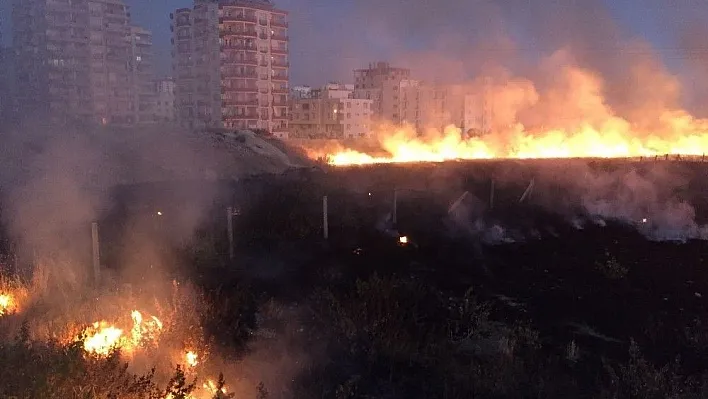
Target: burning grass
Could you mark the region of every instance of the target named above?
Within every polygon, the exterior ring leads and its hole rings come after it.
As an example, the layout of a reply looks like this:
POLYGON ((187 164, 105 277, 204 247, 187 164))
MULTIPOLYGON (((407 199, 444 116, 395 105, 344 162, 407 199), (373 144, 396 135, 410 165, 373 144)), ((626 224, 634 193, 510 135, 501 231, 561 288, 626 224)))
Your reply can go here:
POLYGON ((8 278, 0 275, 0 317, 16 314, 21 311, 23 305, 25 305, 29 295, 29 290, 17 279, 8 278))
POLYGON ((14 370, 47 382, 46 386, 36 386, 8 376, 2 381, 16 381, 0 394, 21 397, 98 397, 164 399, 168 398, 197 399, 230 398, 229 389, 239 389, 238 385, 227 388, 224 379, 212 364, 210 344, 201 327, 203 313, 210 310, 194 287, 173 282, 160 286, 134 290, 130 287, 104 292, 96 298, 93 292, 78 290, 73 298, 67 292, 50 285, 46 269, 38 266, 32 281, 25 283, 17 279, 2 278, 0 286, 1 297, 0 331, 4 337, 18 337, 0 339, 0 359, 8 360, 2 364, 14 364, 16 357, 31 359, 40 356, 42 361, 32 363, 42 370, 14 370), (62 373, 55 362, 69 365, 70 371, 62 373))

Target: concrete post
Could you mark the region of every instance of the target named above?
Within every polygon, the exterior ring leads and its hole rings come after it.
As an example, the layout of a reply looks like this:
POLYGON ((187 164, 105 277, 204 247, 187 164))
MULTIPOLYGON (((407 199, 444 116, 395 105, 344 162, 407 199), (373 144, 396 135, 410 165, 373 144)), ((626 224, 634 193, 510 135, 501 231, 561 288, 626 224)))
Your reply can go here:
POLYGON ((91 225, 92 239, 92 257, 93 269, 94 281, 97 287, 100 283, 101 274, 100 265, 100 253, 99 240, 98 223, 93 221, 91 225))
POLYGON ((325 194, 325 196, 323 196, 323 201, 322 205, 323 209, 323 236, 325 240, 327 240, 329 235, 328 232, 328 198, 325 194))
POLYGON ((392 217, 392 221, 394 225, 394 227, 397 223, 397 189, 394 189, 393 194, 393 200, 392 217))
POLYGON ((494 208, 494 204, 495 186, 495 182, 493 178, 491 181, 490 193, 490 197, 489 202, 490 209, 492 209, 494 208))
POLYGON ((233 208, 228 206, 227 211, 227 233, 229 249, 229 259, 232 260, 234 259, 234 242, 233 219, 233 208))
POLYGON ((519 203, 523 202, 531 193, 532 192, 535 185, 535 179, 532 179, 529 184, 527 188, 524 192, 519 201, 519 203))

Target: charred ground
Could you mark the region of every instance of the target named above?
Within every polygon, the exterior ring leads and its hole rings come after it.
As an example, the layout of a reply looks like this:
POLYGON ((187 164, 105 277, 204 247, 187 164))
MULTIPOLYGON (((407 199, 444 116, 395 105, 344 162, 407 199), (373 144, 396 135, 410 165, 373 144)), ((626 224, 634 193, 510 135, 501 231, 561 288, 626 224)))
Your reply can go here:
POLYGON ((257 345, 293 345, 310 354, 298 367, 295 380, 282 381, 276 375, 264 382, 272 397, 394 398, 543 397, 706 397, 706 387, 708 274, 704 271, 707 241, 688 238, 680 242, 648 239, 639 220, 591 216, 583 205, 583 172, 657 177, 656 199, 679 198, 692 204, 698 225, 706 214, 706 176, 708 164, 683 162, 513 162, 509 161, 314 169, 277 176, 264 176, 230 182, 185 182, 178 192, 171 183, 116 187, 115 205, 100 223, 105 266, 119 273, 121 260, 112 256, 130 235, 160 237, 165 258, 174 262, 175 277, 194 282, 203 289, 211 307, 202 317, 208 336, 236 362, 257 345), (218 193, 194 237, 186 242, 170 235, 171 224, 193 195, 208 190, 218 193), (226 207, 234 206, 235 256, 229 260, 226 236, 226 207), (322 239, 322 195, 329 196, 329 240, 322 239), (681 176, 680 184, 666 184, 666 177, 681 176), (395 188, 397 223, 391 222, 395 188), (450 207, 465 191, 469 192, 454 210, 450 207), (533 179, 533 191, 519 201, 533 179), (399 236, 409 237, 408 245, 399 243, 399 236))

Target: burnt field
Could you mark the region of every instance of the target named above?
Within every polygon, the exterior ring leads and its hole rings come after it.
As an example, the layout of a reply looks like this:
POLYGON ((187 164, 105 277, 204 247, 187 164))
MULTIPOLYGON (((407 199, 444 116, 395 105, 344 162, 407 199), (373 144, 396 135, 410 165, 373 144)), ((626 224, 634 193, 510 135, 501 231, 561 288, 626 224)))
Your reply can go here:
POLYGON ((702 162, 561 160, 557 161, 510 161, 299 169, 277 176, 256 176, 238 181, 180 182, 116 187, 111 193, 112 203, 100 220, 102 265, 107 276, 120 275, 125 264, 132 264, 131 279, 136 284, 156 269, 171 271, 162 277, 195 284, 203 293, 208 309, 199 313, 206 341, 231 365, 260 353, 254 370, 240 371, 253 386, 261 380, 268 394, 259 390, 258 398, 420 398, 519 397, 694 398, 708 395, 708 329, 708 274, 705 270, 708 242, 704 227, 708 214, 708 164, 702 162), (227 208, 231 208, 233 239, 230 250, 227 208), (326 195, 327 227, 325 234, 323 204, 326 195))
MULTIPOLYGON (((698 162, 560 161, 455 162, 443 164, 399 165, 301 170, 278 177, 258 178, 225 184, 208 223, 200 230, 201 250, 183 252, 187 273, 209 289, 246 284, 260 296, 294 304, 310 303, 323 289, 352 306, 385 306, 388 300, 412 309, 377 309, 392 312, 440 306, 472 294, 489 324, 455 338, 476 348, 472 353, 518 351, 522 364, 489 365, 487 358, 476 365, 499 376, 475 376, 503 380, 512 390, 506 393, 465 381, 460 392, 515 397, 514 389, 556 395, 573 394, 592 397, 613 392, 623 397, 643 386, 661 397, 670 390, 679 388, 698 396, 708 354, 708 334, 703 323, 707 319, 708 275, 705 268, 708 245, 702 230, 708 211, 708 164, 698 162), (229 260, 225 208, 234 206, 234 258, 229 260), (359 298, 355 287, 373 279, 384 286, 370 298, 359 298), (503 338, 506 330, 533 334, 533 354, 521 356, 526 338, 503 338), (327 196, 328 240, 323 238, 323 197, 327 196), (504 348, 505 339, 519 343, 517 349, 504 348), (409 285, 420 286, 421 292, 408 293, 409 285), (602 380, 606 388, 592 385, 602 380)), ((370 397, 411 397, 409 378, 423 371, 410 365, 392 369, 376 360, 365 361, 335 344, 326 351, 330 364, 320 370, 335 387, 349 373, 357 374, 359 390, 392 389, 395 393, 366 394, 370 397), (403 386, 380 380, 382 369, 401 376, 403 386)), ((448 328, 455 318, 422 313, 415 325, 415 337, 448 328)), ((387 340, 415 339, 407 334, 408 320, 386 326, 386 331, 360 331, 358 338, 372 341, 355 345, 381 345, 371 333, 392 334, 387 340)), ((348 315, 350 323, 376 323, 370 317, 387 319, 396 315, 366 314, 348 315)), ((437 376, 425 397, 446 397, 437 376)), ((146 219, 165 220, 154 216, 155 205, 144 206, 146 219)), ((391 355, 399 363, 402 353, 391 355)))

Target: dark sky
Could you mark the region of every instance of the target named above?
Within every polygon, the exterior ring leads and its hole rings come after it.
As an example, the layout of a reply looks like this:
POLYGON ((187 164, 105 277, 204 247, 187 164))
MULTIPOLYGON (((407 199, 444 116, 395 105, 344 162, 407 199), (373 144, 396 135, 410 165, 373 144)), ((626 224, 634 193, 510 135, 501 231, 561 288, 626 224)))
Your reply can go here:
MULTIPOLYGON (((567 42, 569 37, 582 36, 583 45, 603 48, 605 52, 618 51, 608 40, 642 39, 650 42, 670 67, 677 69, 687 59, 685 33, 686 27, 703 25, 708 18, 708 2, 702 0, 411 0, 277 0, 277 5, 290 12, 292 84, 321 84, 328 80, 350 80, 352 69, 378 59, 420 64, 408 66, 423 68, 437 60, 462 74, 467 73, 465 65, 484 58, 498 58, 504 52, 506 62, 514 63, 518 53, 511 57, 503 51, 512 43, 528 57, 546 53, 567 42)), ((191 6, 192 0, 125 0, 132 8, 133 21, 152 30, 155 36, 155 50, 158 55, 159 75, 169 75, 170 31, 169 13, 176 8, 191 6)), ((9 42, 8 22, 9 14, 9 0, 0 0, 0 15, 5 45, 9 42)), ((701 45, 702 40, 691 40, 691 46, 701 45)), ((692 33, 708 39, 700 29, 692 33)))

